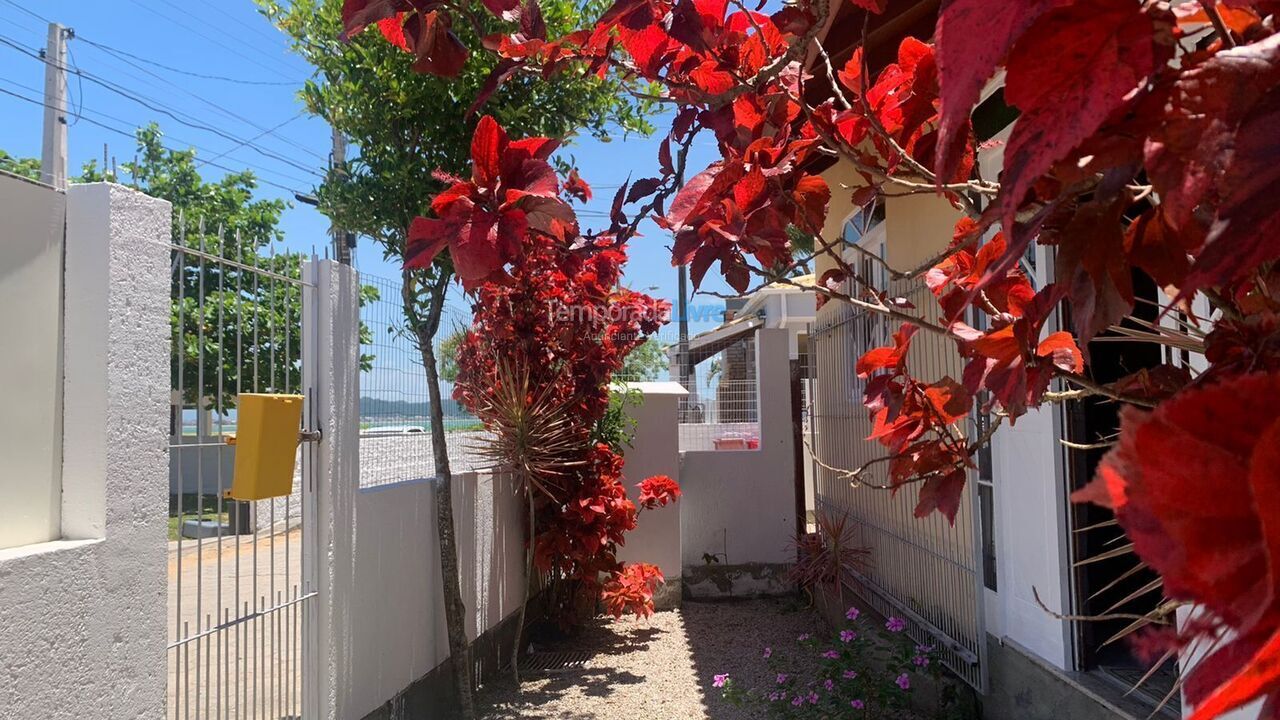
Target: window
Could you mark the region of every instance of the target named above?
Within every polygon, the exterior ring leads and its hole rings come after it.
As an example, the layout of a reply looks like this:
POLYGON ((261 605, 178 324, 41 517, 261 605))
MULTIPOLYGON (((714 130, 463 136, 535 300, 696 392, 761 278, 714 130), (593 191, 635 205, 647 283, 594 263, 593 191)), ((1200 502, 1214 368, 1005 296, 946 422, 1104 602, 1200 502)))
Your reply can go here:
POLYGON ((864 208, 855 213, 845 222, 842 232, 843 239, 848 243, 856 243, 869 232, 885 220, 885 207, 882 201, 878 200, 868 208, 864 208))

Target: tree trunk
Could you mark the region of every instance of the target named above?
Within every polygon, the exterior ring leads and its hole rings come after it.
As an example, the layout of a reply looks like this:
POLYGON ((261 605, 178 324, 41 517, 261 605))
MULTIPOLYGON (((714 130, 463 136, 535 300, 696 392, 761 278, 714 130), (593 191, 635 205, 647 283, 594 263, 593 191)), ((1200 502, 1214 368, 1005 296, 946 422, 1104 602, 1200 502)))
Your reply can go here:
POLYGON ((432 443, 436 473, 435 500, 437 511, 437 531, 440 549, 441 574, 447 632, 455 688, 458 693, 462 720, 473 720, 476 716, 472 692, 471 662, 465 623, 466 609, 461 595, 459 562, 451 493, 452 474, 448 456, 438 369, 433 342, 439 324, 450 274, 437 269, 440 275, 430 281, 427 314, 423 317, 417 313, 417 299, 410 271, 404 273, 404 298, 406 315, 413 324, 419 344, 429 392, 432 443))

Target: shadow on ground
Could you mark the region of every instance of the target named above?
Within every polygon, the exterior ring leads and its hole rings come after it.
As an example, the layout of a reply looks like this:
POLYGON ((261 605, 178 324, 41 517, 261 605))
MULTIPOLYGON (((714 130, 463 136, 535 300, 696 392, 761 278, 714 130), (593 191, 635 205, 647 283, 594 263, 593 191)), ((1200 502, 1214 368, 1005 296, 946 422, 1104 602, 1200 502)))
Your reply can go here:
POLYGON ((645 719, 650 720, 754 720, 765 717, 757 708, 737 708, 720 699, 720 691, 712 687, 713 675, 727 673, 736 680, 762 686, 774 677, 762 655, 763 646, 795 642, 800 633, 815 632, 820 625, 817 615, 788 600, 756 600, 720 603, 687 603, 679 610, 658 613, 646 620, 597 618, 574 637, 534 647, 539 652, 571 651, 584 652, 589 656, 582 668, 554 673, 527 674, 518 692, 508 676, 483 688, 479 696, 483 719, 504 720, 517 718, 587 720, 645 719))

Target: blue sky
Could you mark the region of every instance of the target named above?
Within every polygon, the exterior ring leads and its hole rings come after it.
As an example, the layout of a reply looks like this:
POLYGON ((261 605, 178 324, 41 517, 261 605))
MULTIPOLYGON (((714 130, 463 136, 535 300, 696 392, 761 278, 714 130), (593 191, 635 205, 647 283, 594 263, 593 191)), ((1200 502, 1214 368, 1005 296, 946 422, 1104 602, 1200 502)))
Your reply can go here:
MULTIPOLYGON (((197 147, 198 157, 232 169, 252 169, 263 182, 261 196, 293 199, 293 190, 308 192, 318 181, 331 145, 328 125, 304 114, 295 93, 312 68, 289 52, 284 38, 257 11, 251 0, 222 0, 176 5, 158 0, 113 0, 104 3, 79 0, 0 0, 0 38, 34 52, 45 45, 46 18, 74 29, 78 38, 70 42, 71 64, 147 101, 151 108, 92 82, 71 80, 71 103, 83 116, 69 127, 71 173, 76 173, 84 160, 103 157, 104 148, 120 162, 131 158, 135 147, 130 139, 92 123, 97 122, 127 132, 154 120, 160 123, 170 147, 197 147), (198 78, 158 67, 155 62, 176 69, 254 83, 198 78), (183 125, 165 112, 217 131, 183 125), (251 138, 266 154, 238 144, 251 138)), ((615 188, 624 180, 654 174, 658 138, 632 138, 605 144, 585 137, 566 149, 575 156, 584 178, 599 189, 587 210, 606 212, 615 188)), ((643 224, 644 236, 631 242, 628 284, 675 302, 676 270, 670 266, 669 236, 650 222, 643 224)), ((0 92, 0 148, 19 157, 39 157, 43 107, 0 92)), ((0 90, 39 100, 43 83, 43 63, 0 43, 0 90)), ((286 246, 295 250, 322 249, 328 241, 328 221, 313 208, 295 202, 282 219, 286 246)), ((386 277, 395 277, 398 270, 382 260, 381 251, 363 238, 355 262, 362 271, 386 277)), ((700 296, 691 301, 691 328, 695 333, 718 323, 705 306, 723 307, 719 298, 700 296)), ((691 157, 691 168, 698 170, 713 159, 714 149, 711 138, 700 138, 691 157)), ((715 270, 708 275, 706 289, 728 292, 715 270)), ((201 171, 213 179, 225 171, 205 164, 201 171)), ((603 222, 597 217, 584 217, 584 225, 603 222)), ((674 326, 662 334, 674 338, 674 326)))

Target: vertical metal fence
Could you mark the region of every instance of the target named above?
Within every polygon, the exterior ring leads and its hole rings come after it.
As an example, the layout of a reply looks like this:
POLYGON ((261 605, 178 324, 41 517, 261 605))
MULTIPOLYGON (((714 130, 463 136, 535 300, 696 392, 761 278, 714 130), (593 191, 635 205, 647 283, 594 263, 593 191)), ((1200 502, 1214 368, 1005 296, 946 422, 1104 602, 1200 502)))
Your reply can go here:
POLYGON ((188 225, 179 217, 171 264, 173 354, 171 380, 168 628, 168 717, 178 720, 193 718, 301 718, 310 682, 302 670, 316 591, 303 569, 313 551, 309 541, 314 510, 308 507, 316 458, 313 444, 301 444, 292 494, 271 500, 238 503, 225 496, 232 479, 235 450, 226 440, 236 432, 238 393, 283 393, 304 395, 304 427, 314 422, 311 388, 304 385, 301 346, 310 325, 304 321, 304 296, 315 289, 301 278, 302 255, 276 253, 269 243, 194 222, 188 225))
MULTIPOLYGON (((431 435, 429 394, 418 338, 407 325, 401 295, 401 280, 360 274, 361 289, 360 462, 360 487, 365 488, 434 477, 436 472, 431 435)), ((455 356, 458 342, 471 323, 471 309, 458 305, 446 305, 434 343, 441 379, 442 402, 450 464, 454 473, 481 469, 489 464, 478 450, 485 437, 482 424, 451 396, 457 373, 455 356)))
POLYGON ((755 335, 754 334, 737 340, 696 366, 689 395, 681 399, 679 411, 680 422, 679 445, 681 451, 758 449, 760 441, 760 416, 755 335))
MULTIPOLYGON (((980 691, 985 688, 985 629, 982 605, 982 554, 978 552, 973 482, 968 483, 953 526, 937 512, 922 520, 913 516, 917 490, 913 485, 895 493, 864 486, 850 487, 847 477, 826 467, 853 470, 889 451, 868 439, 872 425, 862 401, 864 382, 855 376, 855 362, 867 349, 888 344, 897 324, 848 304, 832 302, 820 314, 810 339, 812 382, 811 423, 808 438, 814 453, 818 512, 847 516, 856 541, 871 550, 870 564, 850 576, 850 584, 862 599, 884 614, 906 618, 911 636, 919 643, 935 646, 944 664, 980 691)), ((947 340, 921 332, 914 337, 907 363, 915 376, 927 381, 962 375, 960 360, 947 340)), ((929 320, 937 320, 937 304, 921 281, 911 281, 892 288, 891 295, 906 297, 929 320)), ((868 483, 887 484, 886 463, 871 465, 868 483)))

